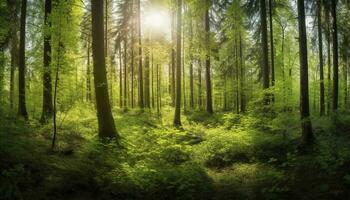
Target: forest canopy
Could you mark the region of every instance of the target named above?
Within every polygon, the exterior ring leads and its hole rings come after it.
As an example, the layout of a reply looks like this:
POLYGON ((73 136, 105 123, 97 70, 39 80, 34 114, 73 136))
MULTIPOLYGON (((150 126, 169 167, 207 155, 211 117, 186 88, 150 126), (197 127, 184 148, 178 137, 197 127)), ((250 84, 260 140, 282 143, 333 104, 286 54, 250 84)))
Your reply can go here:
POLYGON ((0 199, 170 199, 348 199, 350 195, 350 122, 349 71, 350 2, 346 0, 45 0, 0 0, 0 199))

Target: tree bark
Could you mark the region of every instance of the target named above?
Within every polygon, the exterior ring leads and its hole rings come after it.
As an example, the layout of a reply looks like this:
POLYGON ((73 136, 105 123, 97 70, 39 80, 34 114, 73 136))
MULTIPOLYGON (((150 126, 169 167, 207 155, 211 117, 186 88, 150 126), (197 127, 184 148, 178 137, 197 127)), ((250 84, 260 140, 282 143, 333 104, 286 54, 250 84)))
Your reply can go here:
POLYGON ((210 29, 209 14, 210 0, 208 2, 209 5, 207 5, 208 7, 205 13, 205 24, 206 40, 207 44, 206 55, 206 97, 206 108, 207 112, 211 114, 213 113, 212 98, 212 94, 211 75, 211 62, 210 58, 211 54, 210 35, 210 29))
POLYGON ((313 140, 312 126, 310 118, 309 107, 309 103, 308 68, 307 45, 306 27, 305 22, 305 15, 304 0, 297 0, 298 14, 299 36, 299 46, 300 68, 300 88, 301 96, 300 100, 301 100, 300 104, 301 106, 300 110, 301 116, 302 140, 304 144, 310 144, 313 140))
POLYGON ((94 72, 94 76, 96 104, 99 133, 100 138, 113 137, 118 137, 117 131, 115 127, 114 120, 112 115, 110 103, 108 95, 108 87, 106 73, 106 68, 104 52, 104 45, 103 12, 103 3, 99 0, 91 0, 92 24, 92 44, 93 54, 94 72))
POLYGON ((268 49, 267 31, 266 12, 266 0, 260 0, 260 9, 261 31, 262 59, 262 68, 263 88, 265 89, 269 88, 269 72, 268 49))
MULTIPOLYGON (((146 108, 150 108, 150 54, 148 47, 145 51, 145 68, 144 87, 144 96, 145 94, 144 100, 145 106, 146 108)), ((149 40, 148 38, 146 43, 149 44, 149 40)))
MULTIPOLYGON (((44 34, 44 50, 43 61, 44 65, 43 78, 43 104, 42 111, 41 122, 45 123, 46 122, 52 117, 53 108, 52 101, 52 90, 51 69, 51 30, 48 31, 48 32, 44 34)), ((51 13, 52 4, 52 0, 45 0, 45 10, 44 23, 46 27, 46 28, 50 29, 51 27, 51 23, 48 18, 51 13)))
POLYGON ((18 86, 19 94, 18 112, 19 116, 23 117, 27 120, 28 119, 28 115, 26 107, 26 103, 25 84, 25 75, 26 71, 25 60, 25 42, 26 22, 26 21, 27 0, 22 0, 21 10, 20 29, 20 36, 19 57, 19 75, 18 73, 19 79, 19 84, 18 86))
POLYGON ((176 66, 176 89, 175 108, 174 125, 177 126, 181 126, 181 117, 180 119, 181 111, 181 38, 182 18, 182 0, 177 0, 177 29, 176 33, 177 41, 177 46, 176 44, 177 49, 176 56, 177 56, 176 61, 177 59, 176 66))
POLYGON ((274 42, 273 27, 273 23, 272 10, 273 6, 272 4, 272 0, 269 0, 269 15, 270 33, 270 40, 271 62, 271 85, 274 86, 275 84, 275 70, 274 53, 274 42))
POLYGON ((123 94, 124 98, 124 102, 123 102, 125 109, 127 106, 127 88, 128 90, 127 85, 127 35, 125 36, 124 45, 124 96, 123 94))
POLYGON ((140 0, 137 0, 138 18, 138 41, 139 49, 138 53, 139 61, 139 82, 139 106, 142 110, 144 107, 144 99, 143 82, 143 77, 142 60, 142 50, 141 33, 141 9, 140 0))
POLYGON ((193 44, 193 37, 192 18, 190 18, 189 35, 190 39, 189 40, 190 45, 189 49, 190 65, 190 108, 193 109, 194 107, 194 86, 193 63, 193 44))
POLYGON ((320 72, 319 70, 320 76, 320 114, 322 117, 325 113, 325 94, 324 77, 323 50, 323 46, 322 27, 322 23, 321 19, 322 7, 321 0, 318 0, 317 3, 317 12, 318 30, 318 35, 319 53, 319 64, 320 72))
POLYGON ((328 84, 328 89, 327 104, 327 108, 328 114, 330 114, 331 104, 332 95, 331 86, 331 41, 330 36, 331 38, 330 31, 330 21, 329 10, 327 9, 325 9, 325 15, 327 27, 326 33, 327 39, 327 55, 328 61, 327 65, 328 71, 327 76, 328 84))
POLYGON ((92 99, 91 94, 91 68, 90 64, 91 66, 90 55, 91 55, 90 50, 91 46, 90 45, 90 36, 87 37, 89 37, 87 47, 87 62, 86 83, 87 91, 86 98, 88 102, 91 102, 92 99))
POLYGON ((333 26, 333 32, 332 30, 333 36, 333 111, 336 111, 338 108, 338 100, 339 80, 339 73, 338 54, 338 41, 337 20, 337 16, 336 9, 337 5, 336 0, 332 0, 331 5, 331 10, 333 22, 332 24, 333 26))
POLYGON ((16 29, 15 27, 12 33, 11 46, 11 60, 10 79, 10 108, 12 109, 14 106, 14 98, 15 80, 15 71, 18 66, 18 55, 19 51, 18 46, 17 27, 16 29))

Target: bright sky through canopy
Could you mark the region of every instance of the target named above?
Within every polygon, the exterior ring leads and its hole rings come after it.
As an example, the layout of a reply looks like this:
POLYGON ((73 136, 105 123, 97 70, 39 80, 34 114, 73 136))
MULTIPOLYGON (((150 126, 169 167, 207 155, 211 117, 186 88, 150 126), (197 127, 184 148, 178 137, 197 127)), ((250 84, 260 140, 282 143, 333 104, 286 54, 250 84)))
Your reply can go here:
POLYGON ((151 30, 152 32, 156 32, 161 33, 170 34, 170 29, 171 23, 170 19, 169 12, 163 10, 159 10, 151 9, 153 10, 146 11, 144 14, 144 26, 145 30, 151 30))

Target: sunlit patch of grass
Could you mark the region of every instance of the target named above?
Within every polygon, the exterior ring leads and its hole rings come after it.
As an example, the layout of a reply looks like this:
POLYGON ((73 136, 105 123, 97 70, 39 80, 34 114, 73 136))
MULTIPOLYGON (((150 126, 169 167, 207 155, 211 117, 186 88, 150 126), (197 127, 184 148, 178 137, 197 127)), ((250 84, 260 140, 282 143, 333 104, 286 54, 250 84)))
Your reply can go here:
POLYGON ((285 187, 284 188, 283 183, 285 180, 285 176, 283 172, 279 170, 268 165, 263 164, 259 163, 237 163, 223 170, 217 171, 209 170, 208 172, 209 176, 213 179, 215 188, 217 192, 216 199, 271 199, 267 197, 278 195, 278 193, 287 191, 289 189, 285 187))

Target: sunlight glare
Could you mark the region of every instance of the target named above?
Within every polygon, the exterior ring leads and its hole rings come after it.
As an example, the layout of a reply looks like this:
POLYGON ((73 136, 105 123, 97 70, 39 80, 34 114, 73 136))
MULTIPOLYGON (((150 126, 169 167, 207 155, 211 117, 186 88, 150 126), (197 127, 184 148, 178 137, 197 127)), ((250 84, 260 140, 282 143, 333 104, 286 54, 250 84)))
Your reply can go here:
POLYGON ((163 11, 157 10, 153 10, 148 13, 146 13, 145 20, 145 27, 153 31, 168 33, 170 29, 170 18, 168 13, 163 11))

